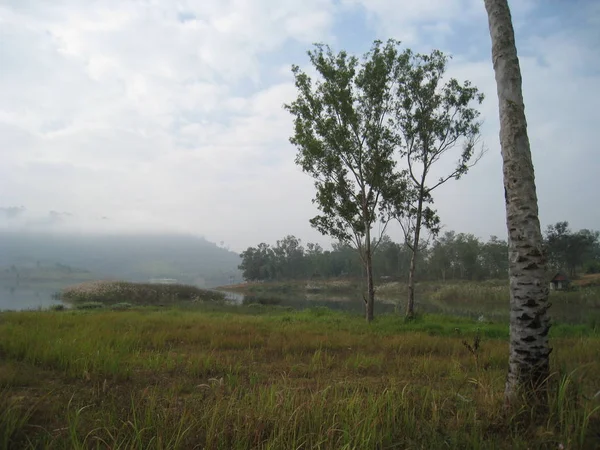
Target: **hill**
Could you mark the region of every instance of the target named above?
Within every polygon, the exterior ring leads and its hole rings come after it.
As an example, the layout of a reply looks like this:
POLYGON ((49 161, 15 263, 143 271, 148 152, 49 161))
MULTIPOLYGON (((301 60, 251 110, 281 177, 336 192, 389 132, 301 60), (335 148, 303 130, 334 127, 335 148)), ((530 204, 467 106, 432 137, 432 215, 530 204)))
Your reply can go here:
POLYGON ((63 277, 65 273, 88 273, 86 278, 103 277, 111 277, 131 281, 147 281, 151 278, 174 278, 181 282, 210 287, 241 279, 237 266, 240 262, 239 255, 216 245, 201 237, 181 234, 82 234, 41 232, 1 231, 0 236, 0 276, 5 279, 15 277, 18 272, 25 274, 30 278, 48 278, 58 274, 63 277))

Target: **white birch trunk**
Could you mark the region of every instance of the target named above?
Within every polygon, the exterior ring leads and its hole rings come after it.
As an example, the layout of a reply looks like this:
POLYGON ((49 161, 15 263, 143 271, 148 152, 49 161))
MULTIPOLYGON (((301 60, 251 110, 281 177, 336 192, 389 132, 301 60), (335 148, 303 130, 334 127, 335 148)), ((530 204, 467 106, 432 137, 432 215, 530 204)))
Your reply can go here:
POLYGON ((545 256, 543 251, 534 174, 521 86, 522 80, 510 12, 507 0, 484 0, 488 16, 492 47, 492 56, 495 73, 499 103, 501 150, 502 154, 509 250, 510 306, 510 344, 509 367, 505 395, 509 405, 520 392, 544 402, 546 381, 549 374, 549 349, 548 334, 550 325, 547 313, 549 288, 545 278, 545 256))

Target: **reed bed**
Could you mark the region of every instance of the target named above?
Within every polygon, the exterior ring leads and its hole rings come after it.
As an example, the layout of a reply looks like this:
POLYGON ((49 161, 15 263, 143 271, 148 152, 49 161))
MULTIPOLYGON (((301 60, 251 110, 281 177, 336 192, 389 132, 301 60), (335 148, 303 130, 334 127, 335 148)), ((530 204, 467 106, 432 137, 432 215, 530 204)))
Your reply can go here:
POLYGON ((102 280, 82 283, 65 288, 59 293, 58 297, 66 301, 76 303, 91 303, 98 302, 104 304, 113 304, 126 303, 138 305, 171 304, 179 302, 200 301, 215 301, 224 299, 224 295, 219 292, 202 289, 192 285, 176 284, 137 283, 120 281, 108 281, 102 280))

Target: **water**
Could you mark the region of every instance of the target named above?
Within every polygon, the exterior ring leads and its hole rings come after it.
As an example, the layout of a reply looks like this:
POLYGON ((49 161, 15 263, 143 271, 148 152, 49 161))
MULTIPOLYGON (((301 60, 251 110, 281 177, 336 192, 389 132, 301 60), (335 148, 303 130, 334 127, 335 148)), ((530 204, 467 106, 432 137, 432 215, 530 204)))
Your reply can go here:
MULTIPOLYGON (((247 295, 236 292, 222 291, 225 295, 227 301, 233 304, 242 305, 260 304, 265 305, 275 305, 297 309, 304 309, 318 307, 324 307, 335 310, 344 311, 360 314, 364 314, 364 301, 360 296, 338 295, 328 295, 324 294, 314 295, 307 294, 306 296, 281 294, 271 295, 247 295)), ((453 309, 432 303, 426 299, 416 299, 415 308, 418 313, 450 315, 473 318, 471 319, 502 321, 507 319, 508 311, 500 312, 485 311, 479 308, 461 310, 453 309)), ((402 298, 399 305, 397 298, 392 298, 376 296, 374 315, 389 313, 403 313, 405 305, 402 298)))
POLYGON ((9 310, 19 310, 46 309, 54 305, 63 303, 60 300, 53 298, 53 294, 60 290, 60 287, 44 284, 26 284, 24 285, 11 283, 0 285, 0 311, 9 310))
MULTIPOLYGON (((362 298, 357 296, 343 296, 338 294, 330 296, 322 295, 308 295, 304 296, 296 295, 287 295, 279 294, 270 296, 268 295, 247 295, 235 292, 227 291, 223 291, 227 301, 233 304, 240 305, 249 305, 253 304, 272 305, 287 307, 300 310, 309 308, 324 307, 334 310, 348 311, 362 314, 364 311, 364 302, 362 298)), ((388 313, 394 312, 395 308, 395 304, 389 300, 378 298, 375 303, 375 314, 388 313)))

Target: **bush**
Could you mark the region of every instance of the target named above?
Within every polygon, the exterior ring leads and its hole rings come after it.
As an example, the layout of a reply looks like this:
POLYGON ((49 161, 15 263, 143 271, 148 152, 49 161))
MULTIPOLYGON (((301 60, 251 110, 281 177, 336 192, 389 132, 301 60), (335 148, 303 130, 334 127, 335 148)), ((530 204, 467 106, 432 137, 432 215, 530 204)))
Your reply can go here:
POLYGON ((85 302, 76 305, 75 308, 80 310, 99 309, 104 307, 103 303, 97 302, 85 302))
POLYGON ((66 309, 64 304, 56 304, 49 307, 51 308, 48 308, 52 311, 62 311, 66 309))
POLYGON ((114 310, 126 310, 132 308, 133 306, 131 303, 123 302, 119 303, 117 303, 111 306, 111 309, 114 310))

